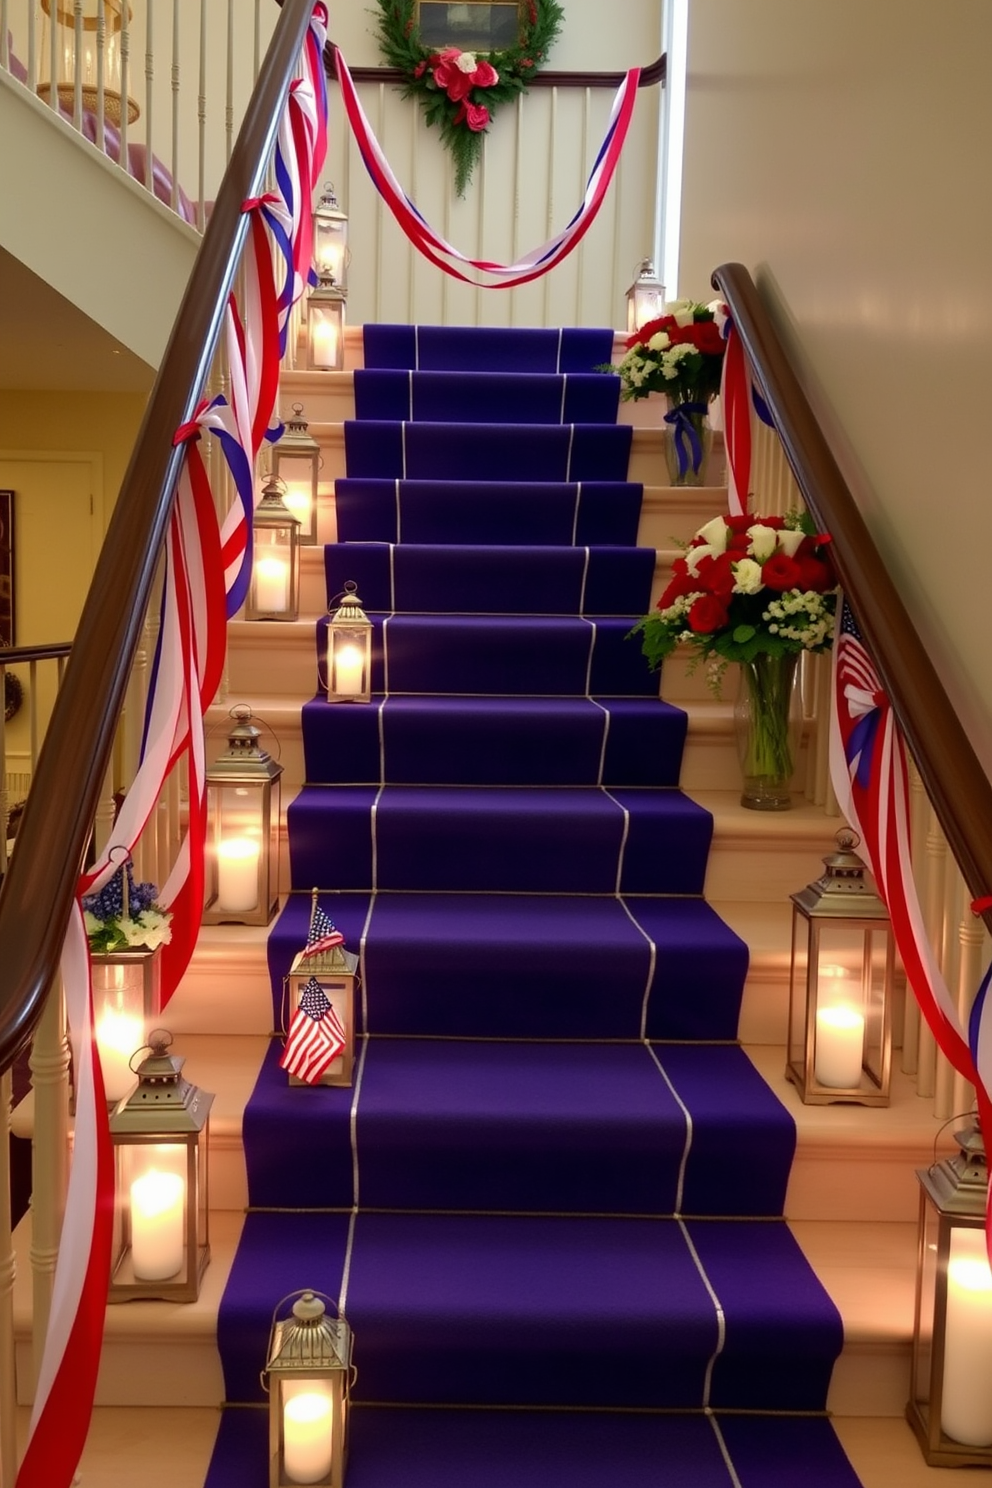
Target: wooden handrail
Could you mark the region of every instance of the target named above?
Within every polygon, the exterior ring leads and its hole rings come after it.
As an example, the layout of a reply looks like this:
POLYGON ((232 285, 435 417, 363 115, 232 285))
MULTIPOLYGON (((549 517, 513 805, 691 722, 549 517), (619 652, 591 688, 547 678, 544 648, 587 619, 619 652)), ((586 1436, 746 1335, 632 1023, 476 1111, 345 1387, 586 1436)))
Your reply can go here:
POLYGON ((72 642, 23 647, 0 647, 0 665, 5 666, 68 657, 72 649, 72 642))
POLYGON ((211 364, 248 226, 241 203, 262 190, 286 93, 293 77, 312 13, 312 0, 285 0, 219 192, 170 338, 103 545, 44 742, 18 834, 18 848, 0 891, 0 1069, 6 1070, 31 1037, 58 966, 63 935, 95 815, 169 517, 183 453, 172 445, 175 431, 193 416, 211 364))
MULTIPOLYGON (((711 281, 727 303, 804 500, 819 528, 832 534, 832 559, 943 831, 971 894, 977 898, 992 893, 992 788, 870 534, 747 268, 730 262, 715 269, 711 281)), ((987 927, 992 930, 992 910, 982 916, 987 927)))
MULTIPOLYGON (((625 72, 584 71, 540 71, 527 84, 528 88, 618 88, 626 76, 625 72)), ((355 83, 381 83, 402 86, 409 82, 408 76, 401 68, 360 66, 348 69, 355 83)), ((638 86, 644 87, 665 83, 667 72, 667 55, 663 54, 641 70, 638 86)), ((329 45, 326 54, 329 76, 336 77, 333 53, 329 45)))

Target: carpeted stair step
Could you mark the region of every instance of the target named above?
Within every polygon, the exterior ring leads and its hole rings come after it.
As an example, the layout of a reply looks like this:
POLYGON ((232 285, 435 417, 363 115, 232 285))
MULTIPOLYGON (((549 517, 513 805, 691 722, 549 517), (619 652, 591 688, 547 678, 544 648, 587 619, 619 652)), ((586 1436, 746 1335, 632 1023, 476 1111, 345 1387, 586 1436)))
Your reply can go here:
MULTIPOLYGON (((858 1480, 827 1418, 641 1414, 596 1412, 389 1409, 358 1405, 351 1414, 348 1488, 554 1488, 766 1488, 861 1488, 858 1480)), ((268 1488, 268 1415, 260 1409, 224 1411, 206 1488, 268 1488)))
POLYGON ((245 1111, 243 1127, 251 1207, 347 1209, 359 1199, 363 1209, 653 1215, 671 1214, 773 1216, 780 1214, 796 1139, 793 1122, 739 1047, 722 1046, 370 1039, 361 1061, 359 1090, 324 1086, 291 1090, 278 1067, 280 1047, 273 1043, 245 1111))
POLYGON ((329 603, 342 591, 347 580, 354 582, 366 610, 443 614, 570 615, 628 615, 632 609, 647 609, 655 570, 655 549, 630 547, 520 546, 415 545, 407 542, 399 545, 376 543, 338 543, 325 546, 325 573, 329 603))
POLYGON ((361 420, 543 424, 614 423, 618 415, 620 378, 594 373, 531 373, 484 371, 449 372, 378 369, 359 369, 354 372, 355 417, 361 420))
POLYGON ((495 327, 419 326, 383 323, 363 327, 363 358, 365 367, 462 372, 556 373, 588 372, 611 361, 615 333, 609 328, 564 328, 560 329, 495 327))
POLYGON ((301 1284, 344 1299, 344 1310, 362 1346, 356 1399, 391 1404, 530 1406, 811 1411, 824 1408, 832 1363, 842 1347, 841 1320, 783 1221, 384 1214, 248 1213, 217 1323, 228 1400, 254 1402, 263 1398, 258 1375, 275 1304, 301 1284))
POLYGON ((643 493, 642 485, 625 481, 541 482, 532 479, 521 481, 354 478, 350 476, 334 483, 338 538, 345 542, 381 541, 385 542, 483 544, 636 545, 643 493))
POLYGON ((301 709, 306 776, 310 783, 350 784, 391 782, 422 785, 676 786, 687 725, 686 713, 657 699, 377 697, 368 705, 336 705, 318 696, 301 709))
POLYGON ((304 891, 315 884, 327 890, 366 889, 442 892, 557 894, 701 894, 712 833, 712 816, 679 791, 585 788, 385 786, 305 786, 287 809, 292 889, 304 891))
MULTIPOLYGON (((747 964, 747 948, 702 898, 593 896, 364 893, 322 894, 320 901, 355 952, 361 948, 366 1031, 374 1034, 469 1038, 734 1040, 747 964)), ((282 979, 307 937, 310 894, 291 894, 269 936, 268 955, 274 990, 274 1017, 279 1027, 282 979)))
POLYGON ((572 424, 559 426, 473 423, 450 424, 369 420, 345 422, 344 433, 348 476, 396 479, 486 480, 571 482, 576 481, 625 481, 627 474, 633 432, 631 426, 611 424, 572 424))
MULTIPOLYGON (((658 696, 658 675, 650 671, 638 646, 628 639, 634 617, 561 617, 373 614, 372 692, 415 694, 513 695, 561 697, 658 696)), ((317 656, 326 656, 326 615, 316 623, 317 656)))

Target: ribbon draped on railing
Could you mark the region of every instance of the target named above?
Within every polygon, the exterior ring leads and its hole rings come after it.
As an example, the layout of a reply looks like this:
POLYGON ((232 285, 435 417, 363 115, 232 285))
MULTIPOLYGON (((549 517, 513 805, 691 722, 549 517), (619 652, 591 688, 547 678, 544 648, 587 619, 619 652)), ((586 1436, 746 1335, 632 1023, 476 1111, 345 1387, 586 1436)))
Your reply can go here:
POLYGON ((185 971, 196 941, 202 911, 205 826, 204 715, 220 684, 226 644, 226 621, 244 602, 250 573, 253 466, 262 439, 269 436, 288 319, 309 278, 312 197, 326 154, 327 99, 323 63, 328 10, 317 0, 300 62, 301 76, 291 86, 275 152, 279 192, 243 204, 251 219, 245 252, 243 319, 233 298, 228 305, 226 337, 232 396, 202 403, 190 423, 176 431, 175 443, 185 447, 168 531, 159 639, 151 671, 139 766, 99 861, 80 881, 63 948, 61 967, 74 1063, 75 1119, 73 1156, 50 1316, 26 1452, 17 1479, 17 1488, 69 1488, 83 1452, 95 1393, 111 1264, 114 1174, 103 1084, 94 1032, 89 956, 80 898, 102 887, 136 846, 171 771, 188 763, 189 803, 185 837, 159 900, 172 910, 172 940, 163 951, 163 1004, 171 996, 185 971), (221 530, 199 443, 202 431, 217 436, 232 476, 236 498, 221 530))
POLYGON ((335 63, 346 114, 363 159, 372 181, 408 239, 427 259, 452 277, 481 288, 512 288, 542 277, 571 253, 588 231, 597 215, 618 164, 635 105, 640 74, 638 67, 628 71, 614 98, 606 134, 590 174, 582 203, 564 230, 508 266, 464 255, 434 231, 400 186, 371 127, 342 54, 334 48, 335 63), (477 271, 475 276, 465 273, 458 265, 477 271))

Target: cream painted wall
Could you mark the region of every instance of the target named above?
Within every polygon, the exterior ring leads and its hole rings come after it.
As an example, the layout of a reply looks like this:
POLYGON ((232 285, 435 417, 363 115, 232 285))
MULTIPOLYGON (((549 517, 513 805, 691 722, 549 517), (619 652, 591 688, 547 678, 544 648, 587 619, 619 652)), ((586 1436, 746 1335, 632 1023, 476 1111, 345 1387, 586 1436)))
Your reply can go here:
POLYGON ((992 9, 987 0, 959 0, 937 7, 922 0, 691 0, 680 290, 709 298, 709 271, 721 261, 742 260, 757 278, 762 296, 801 351, 809 390, 824 416, 837 426, 841 464, 985 768, 992 775, 992 660, 982 602, 987 595, 992 526, 984 442, 992 380, 992 198, 988 183, 992 125, 987 72, 992 49, 992 9))
POLYGON ((109 520, 138 432, 146 401, 140 395, 63 392, 58 394, 2 390, 0 394, 0 459, 8 451, 94 451, 100 454, 103 470, 103 489, 97 494, 103 510, 104 524, 109 520))

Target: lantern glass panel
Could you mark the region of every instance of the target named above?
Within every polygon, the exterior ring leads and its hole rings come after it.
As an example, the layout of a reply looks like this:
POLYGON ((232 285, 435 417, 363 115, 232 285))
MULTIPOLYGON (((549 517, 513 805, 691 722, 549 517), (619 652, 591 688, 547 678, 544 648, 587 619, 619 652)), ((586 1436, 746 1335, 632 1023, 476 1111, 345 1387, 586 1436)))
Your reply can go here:
POLYGON ((256 521, 254 532, 254 557, 251 587, 252 608, 257 616, 285 617, 292 614, 296 607, 295 596, 293 550, 294 529, 288 525, 262 525, 256 521))
POLYGON ((248 923, 267 923, 275 893, 272 865, 277 861, 279 801, 278 783, 273 800, 272 781, 267 780, 249 783, 222 783, 207 780, 208 819, 205 906, 213 922, 248 923))
POLYGON ((347 220, 344 216, 336 217, 317 212, 314 218, 314 262, 319 277, 329 281, 342 292, 346 292, 347 246, 347 220))
POLYGON ((144 1047, 151 1021, 157 1017, 161 1004, 161 960, 159 951, 137 949, 116 954, 95 954, 91 957, 94 1013, 94 1021, 107 1100, 115 1104, 131 1090, 136 1082, 136 1076, 130 1067, 131 1055, 144 1047))
POLYGON ((164 1135, 144 1137, 115 1137, 116 1180, 114 1232, 114 1267, 111 1291, 111 1301, 147 1298, 182 1301, 195 1300, 208 1256, 207 1127, 181 1141, 169 1141, 164 1135))
MULTIPOLYGON (((938 1275, 946 1272, 948 1238, 943 1235, 944 1255, 940 1255, 941 1227, 939 1213, 921 1190, 921 1205, 917 1270, 917 1315, 914 1333, 911 1384, 911 1401, 925 1418, 929 1411, 934 1380, 934 1329, 938 1275)), ((939 1399, 932 1403, 939 1410, 939 1399)))
POLYGON ((807 999, 807 986, 811 929, 810 923, 794 905, 792 926, 793 934, 791 960, 787 1068, 803 1071, 806 1057, 807 999))
POLYGON ((339 298, 320 299, 319 291, 310 297, 307 311, 309 364, 310 370, 340 370, 343 366, 344 300, 339 298))
POLYGON ((370 693, 369 663, 370 659, 370 629, 367 625, 353 626, 333 621, 328 627, 328 697, 337 700, 368 700, 370 693))
POLYGON ((334 1483, 333 1473, 336 1439, 345 1426, 340 1416, 340 1383, 328 1378, 278 1379, 276 1408, 280 1430, 278 1461, 281 1469, 277 1480, 280 1485, 312 1484, 329 1485, 334 1483))
POLYGON ((305 542, 314 540, 311 532, 315 510, 313 496, 315 484, 315 472, 314 461, 305 454, 279 455, 275 471, 287 486, 283 501, 300 524, 300 541, 305 542))
POLYGON ((892 984, 894 951, 888 925, 869 928, 865 933, 864 976, 865 998, 865 1067, 879 1081, 884 1067, 891 1010, 888 1004, 888 990, 892 984))
POLYGON ((638 331, 651 320, 658 318, 664 313, 664 287, 635 284, 628 295, 628 330, 632 333, 638 331))

